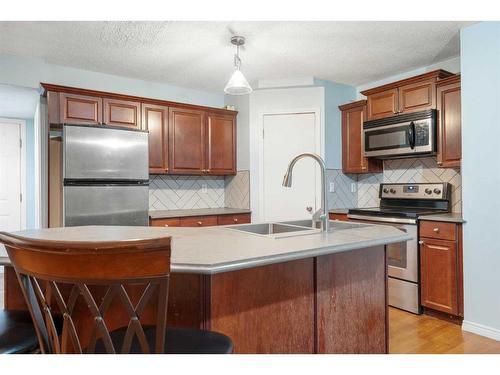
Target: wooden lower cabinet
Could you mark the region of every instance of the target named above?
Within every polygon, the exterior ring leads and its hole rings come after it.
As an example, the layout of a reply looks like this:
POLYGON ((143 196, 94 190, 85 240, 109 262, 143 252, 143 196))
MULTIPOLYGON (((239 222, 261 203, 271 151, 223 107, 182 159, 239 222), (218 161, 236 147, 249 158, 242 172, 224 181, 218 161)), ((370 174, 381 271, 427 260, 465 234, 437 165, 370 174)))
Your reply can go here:
POLYGON ((420 262, 421 284, 421 303, 424 307, 451 315, 456 316, 463 316, 462 251, 461 226, 453 223, 445 223, 429 221, 422 221, 420 224, 420 262), (439 239, 441 230, 443 234, 439 239), (450 238, 452 233, 454 238, 450 238), (432 227, 432 231, 428 230, 432 227))
POLYGON ((348 218, 347 214, 335 213, 329 213, 329 219, 331 220, 348 221, 348 218))

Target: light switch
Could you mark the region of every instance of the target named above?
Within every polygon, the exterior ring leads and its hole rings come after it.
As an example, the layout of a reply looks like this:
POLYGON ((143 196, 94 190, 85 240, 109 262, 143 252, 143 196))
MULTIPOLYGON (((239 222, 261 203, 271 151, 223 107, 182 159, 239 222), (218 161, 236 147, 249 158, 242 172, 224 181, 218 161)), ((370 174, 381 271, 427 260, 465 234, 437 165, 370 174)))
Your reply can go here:
POLYGON ((203 184, 201 185, 202 187, 202 193, 206 194, 207 192, 207 184, 203 184))
POLYGON ((351 183, 351 192, 354 193, 355 193, 357 188, 356 183, 351 183))
POLYGON ((332 193, 336 192, 335 191, 335 184, 334 182, 330 182, 329 187, 329 191, 332 193))

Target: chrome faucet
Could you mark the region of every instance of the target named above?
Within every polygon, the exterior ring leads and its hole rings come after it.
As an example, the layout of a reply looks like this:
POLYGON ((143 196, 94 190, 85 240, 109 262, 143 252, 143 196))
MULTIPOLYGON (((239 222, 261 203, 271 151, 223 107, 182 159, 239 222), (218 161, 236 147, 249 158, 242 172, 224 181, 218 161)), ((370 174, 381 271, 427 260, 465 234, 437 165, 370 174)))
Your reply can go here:
POLYGON ((292 171, 294 166, 297 161, 305 157, 310 157, 317 161, 320 166, 321 170, 321 209, 314 213, 312 219, 314 223, 320 221, 322 231, 327 232, 329 228, 329 219, 327 203, 326 180, 326 166, 324 161, 319 155, 312 153, 303 153, 296 156, 291 160, 289 164, 286 172, 284 176, 282 185, 285 187, 291 187, 292 183, 292 171))

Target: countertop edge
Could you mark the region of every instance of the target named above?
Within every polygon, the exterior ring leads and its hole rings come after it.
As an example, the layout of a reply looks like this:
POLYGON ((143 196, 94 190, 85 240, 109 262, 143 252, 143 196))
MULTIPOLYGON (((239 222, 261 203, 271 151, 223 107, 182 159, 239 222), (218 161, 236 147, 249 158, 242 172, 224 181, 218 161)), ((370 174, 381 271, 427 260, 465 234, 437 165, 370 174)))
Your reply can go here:
POLYGON ((460 216, 455 217, 453 216, 449 216, 445 215, 427 215, 419 217, 419 221, 431 221, 448 222, 460 224, 466 223, 466 221, 460 216))
POLYGON ((216 215, 214 216, 220 215, 243 214, 251 213, 251 209, 225 208, 212 208, 214 209, 206 208, 208 209, 176 210, 156 210, 161 212, 156 214, 154 210, 148 212, 149 218, 153 220, 156 219, 179 218, 184 217, 207 216, 216 215))
POLYGON ((179 263, 171 263, 171 273, 180 273, 203 274, 211 275, 220 273, 252 268, 276 263, 280 263, 290 261, 349 251, 406 241, 412 238, 410 235, 402 235, 379 239, 362 241, 344 245, 337 245, 318 249, 298 251, 293 253, 280 254, 267 257, 261 257, 248 260, 238 261, 227 263, 222 263, 214 266, 206 265, 191 265, 179 263))

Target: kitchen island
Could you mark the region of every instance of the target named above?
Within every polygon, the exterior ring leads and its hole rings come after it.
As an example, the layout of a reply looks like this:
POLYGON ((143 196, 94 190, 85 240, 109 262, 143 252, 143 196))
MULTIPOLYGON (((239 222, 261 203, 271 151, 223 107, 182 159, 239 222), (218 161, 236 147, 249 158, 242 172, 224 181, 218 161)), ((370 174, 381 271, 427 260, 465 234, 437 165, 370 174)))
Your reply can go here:
MULTIPOLYGON (((233 339, 236 353, 386 353, 388 348, 387 323, 387 271, 385 245, 408 240, 406 234, 392 227, 385 226, 336 222, 329 233, 316 231, 279 236, 268 236, 245 232, 228 227, 184 228, 120 227, 79 227, 19 232, 20 235, 57 241, 100 240, 118 241, 123 234, 130 238, 149 238, 161 235, 172 237, 171 274, 168 321, 171 325, 199 327, 225 333, 233 339)), ((26 308, 12 268, 6 267, 6 309, 26 308)))

